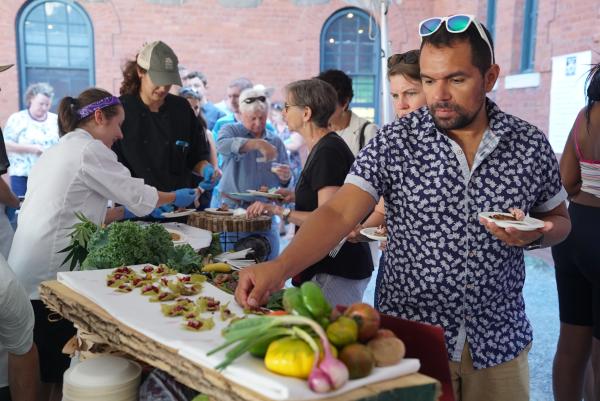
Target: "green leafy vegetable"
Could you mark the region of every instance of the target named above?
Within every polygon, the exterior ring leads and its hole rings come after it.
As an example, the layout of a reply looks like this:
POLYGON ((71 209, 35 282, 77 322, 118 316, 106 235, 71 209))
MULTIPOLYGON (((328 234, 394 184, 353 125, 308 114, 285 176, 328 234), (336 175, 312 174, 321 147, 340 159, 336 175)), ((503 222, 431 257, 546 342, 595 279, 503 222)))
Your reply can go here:
POLYGON ((81 265, 83 269, 105 269, 119 266, 146 263, 166 263, 173 249, 173 244, 167 230, 159 224, 152 224, 145 226, 129 221, 111 223, 108 227, 95 231, 88 244, 88 254, 81 265))
POLYGON ((198 272, 200 272, 200 268, 202 263, 202 259, 189 244, 184 244, 173 247, 169 253, 166 263, 169 267, 181 273, 188 274, 198 272))
POLYGON ((80 222, 75 224, 71 228, 73 231, 69 234, 70 240, 70 245, 58 252, 59 253, 69 252, 68 253, 62 264, 63 265, 70 261, 69 267, 72 272, 77 265, 81 265, 88 255, 88 245, 93 235, 97 232, 99 227, 80 212, 76 212, 75 215, 80 222))

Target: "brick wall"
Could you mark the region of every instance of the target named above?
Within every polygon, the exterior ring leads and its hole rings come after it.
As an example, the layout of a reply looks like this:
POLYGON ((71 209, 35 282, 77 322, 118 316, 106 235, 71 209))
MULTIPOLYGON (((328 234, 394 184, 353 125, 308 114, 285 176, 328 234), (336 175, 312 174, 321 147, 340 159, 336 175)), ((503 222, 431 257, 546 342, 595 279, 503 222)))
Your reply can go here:
MULTIPOLYGON (((331 0, 328 4, 298 7, 289 0, 263 0, 259 7, 242 9, 222 7, 217 0, 154 1, 142 0, 81 0, 81 4, 90 16, 94 27, 94 36, 97 85, 117 93, 121 80, 120 67, 127 58, 132 58, 144 41, 160 39, 172 46, 180 58, 180 63, 191 69, 200 69, 207 75, 209 82, 209 97, 216 102, 224 96, 227 83, 238 76, 247 76, 253 81, 277 88, 276 98, 282 98, 281 88, 290 81, 315 75, 319 67, 319 40, 323 24, 335 11, 348 6, 343 0, 331 0)), ((497 89, 492 95, 504 109, 548 130, 551 57, 567 53, 600 48, 600 31, 595 28, 600 21, 600 3, 595 0, 545 0, 539 2, 535 59, 535 70, 541 74, 540 87, 504 90, 504 76, 518 73, 520 59, 523 12, 523 0, 504 0, 498 2, 496 25, 496 55, 501 68, 501 75, 497 89)), ((403 0, 400 5, 392 0, 388 13, 389 38, 392 51, 397 52, 419 47, 420 42, 417 32, 417 24, 426 17, 464 12, 474 14, 484 21, 487 10, 487 0, 403 0)), ((15 20, 23 2, 0 1, 0 46, 3 50, 0 63, 16 61, 15 20)), ((18 108, 18 72, 15 68, 0 74, 0 124, 4 124, 8 116, 18 108)), ((600 57, 594 53, 593 62, 600 62, 600 57)))

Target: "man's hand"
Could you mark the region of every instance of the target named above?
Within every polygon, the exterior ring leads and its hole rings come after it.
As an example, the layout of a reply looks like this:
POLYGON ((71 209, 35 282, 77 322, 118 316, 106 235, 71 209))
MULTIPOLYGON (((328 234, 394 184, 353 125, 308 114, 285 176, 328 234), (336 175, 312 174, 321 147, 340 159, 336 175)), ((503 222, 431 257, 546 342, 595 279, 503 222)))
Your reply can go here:
POLYGON ((286 183, 290 181, 292 174, 289 165, 285 164, 276 164, 276 166, 274 162, 274 166, 273 166, 271 171, 275 174, 282 183, 286 183))
POLYGON ((285 203, 290 203, 295 202, 295 192, 291 190, 283 188, 280 188, 275 191, 275 194, 279 194, 283 196, 283 199, 280 200, 280 202, 285 203))
POLYGON ((524 247, 541 237, 543 235, 549 232, 554 228, 554 223, 546 221, 544 227, 540 229, 532 231, 522 231, 512 227, 504 228, 498 227, 495 223, 482 218, 479 218, 480 223, 493 235, 509 246, 524 247))
POLYGON ((265 140, 261 139, 256 139, 255 147, 264 157, 266 160, 264 161, 269 161, 273 160, 277 157, 278 151, 277 153, 277 148, 265 140))
POLYGON ((256 308, 267 303, 270 294, 282 288, 287 278, 281 275, 284 269, 274 261, 271 261, 243 268, 239 273, 239 279, 235 294, 236 302, 246 308, 256 308))
POLYGON ((264 215, 272 216, 276 211, 276 206, 272 204, 265 203, 258 201, 256 201, 246 209, 247 217, 252 218, 264 215))

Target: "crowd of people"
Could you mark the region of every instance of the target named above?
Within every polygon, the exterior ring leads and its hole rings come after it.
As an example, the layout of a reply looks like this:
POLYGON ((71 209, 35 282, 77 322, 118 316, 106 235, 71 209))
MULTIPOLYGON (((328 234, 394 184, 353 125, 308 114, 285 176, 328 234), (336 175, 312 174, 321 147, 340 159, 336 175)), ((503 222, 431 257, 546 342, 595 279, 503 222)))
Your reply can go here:
MULTIPOLYGON (((76 330, 67 320, 55 319, 39 298, 38 285, 66 269, 59 251, 68 245, 67 231, 77 222, 76 211, 98 224, 125 219, 162 220, 162 214, 177 208, 244 208, 248 217, 271 216, 271 230, 237 235, 236 242, 253 238, 266 244, 261 263, 241 270, 235 299, 245 307, 259 307, 290 278, 294 286, 310 280, 318 284, 331 304, 345 305, 361 301, 375 266, 379 265, 374 304, 381 313, 440 326, 444 329, 455 400, 529 400, 528 354, 533 338, 522 293, 525 275, 524 250, 551 247, 556 266, 561 326, 553 373, 555 400, 580 400, 586 387, 600 400, 600 256, 592 238, 600 217, 600 65, 589 71, 587 104, 576 119, 559 163, 545 135, 538 128, 501 110, 488 96, 500 74, 491 37, 484 25, 468 15, 426 19, 419 25, 422 47, 389 57, 386 65, 396 120, 380 128, 350 109, 353 97, 352 78, 341 70, 331 70, 286 85, 282 102, 273 100, 273 90, 242 77, 231 80, 225 101, 215 104, 208 100, 208 77, 180 66, 175 52, 162 41, 145 44, 136 56, 125 63, 118 97, 99 87, 60 100, 57 114, 50 113, 54 90, 46 83, 32 84, 24 94, 26 109, 11 115, 4 127, 4 146, 0 146, 0 172, 11 177, 0 184, 0 233, 0 400, 60 400, 62 377, 70 362, 61 349, 76 330), (544 221, 544 227, 533 232, 501 227, 478 216, 479 211, 518 209, 544 221), (378 247, 360 233, 363 228, 386 226, 388 239, 378 247), (282 253, 278 247, 282 223, 295 225, 295 238, 282 253), (249 196, 248 190, 260 190, 280 195, 280 202, 249 196)), ((225 250, 236 245, 223 238, 225 250)))

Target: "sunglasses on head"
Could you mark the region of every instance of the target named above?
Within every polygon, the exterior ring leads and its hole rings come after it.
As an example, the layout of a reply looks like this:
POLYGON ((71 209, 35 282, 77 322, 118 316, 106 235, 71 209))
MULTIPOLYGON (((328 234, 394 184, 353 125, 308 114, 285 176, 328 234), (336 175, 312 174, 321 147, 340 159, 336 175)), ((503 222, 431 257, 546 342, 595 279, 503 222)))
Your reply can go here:
POLYGON ((256 102, 254 101, 259 101, 265 103, 266 101, 266 97, 264 96, 258 96, 254 97, 249 97, 245 99, 244 100, 243 102, 247 104, 250 104, 256 102))
POLYGON ((390 68, 396 65, 401 63, 408 64, 414 64, 418 63, 419 59, 419 50, 412 50, 407 52, 399 54, 394 54, 387 59, 387 67, 390 68))
POLYGON ((447 31, 451 33, 461 33, 466 31, 472 23, 475 26, 479 34, 487 45, 490 51, 492 64, 495 63, 494 53, 490 42, 481 24, 472 15, 461 14, 445 17, 434 17, 423 20, 419 25, 419 34, 421 38, 429 36, 435 33, 445 23, 447 31))

